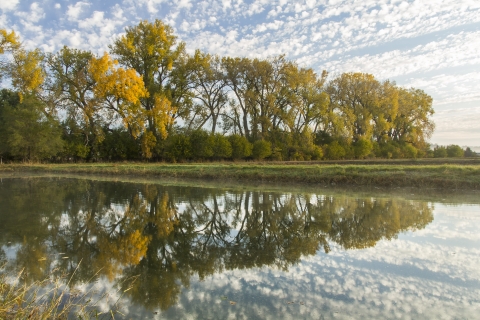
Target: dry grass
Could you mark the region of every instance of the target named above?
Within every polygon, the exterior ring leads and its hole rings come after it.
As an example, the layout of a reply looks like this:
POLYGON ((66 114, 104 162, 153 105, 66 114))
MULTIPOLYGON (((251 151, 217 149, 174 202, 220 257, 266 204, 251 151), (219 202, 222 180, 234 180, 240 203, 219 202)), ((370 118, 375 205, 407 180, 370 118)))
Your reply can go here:
POLYGON ((99 303, 109 294, 98 295, 95 291, 91 291, 84 293, 74 289, 69 289, 69 279, 62 278, 56 279, 49 278, 28 284, 23 281, 23 271, 13 276, 3 269, 0 275, 0 319, 10 320, 17 319, 67 319, 71 318, 82 319, 115 319, 115 315, 122 314, 117 306, 118 299, 109 312, 100 312, 98 307, 99 303))

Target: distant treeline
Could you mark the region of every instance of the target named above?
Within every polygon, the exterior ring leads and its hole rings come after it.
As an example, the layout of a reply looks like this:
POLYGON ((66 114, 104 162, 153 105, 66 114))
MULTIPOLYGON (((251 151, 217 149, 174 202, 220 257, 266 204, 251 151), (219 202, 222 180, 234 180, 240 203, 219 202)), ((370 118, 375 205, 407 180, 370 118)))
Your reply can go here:
POLYGON ((55 53, 44 53, 38 49, 30 51, 24 49, 13 31, 0 30, 1 75, 3 79, 0 100, 0 155, 3 160, 52 161, 106 161, 129 160, 182 161, 241 159, 297 160, 384 158, 407 158, 460 155, 449 151, 452 147, 430 150, 427 140, 434 131, 432 98, 420 89, 398 87, 394 82, 376 80, 373 75, 362 73, 344 73, 328 81, 326 70, 320 75, 281 56, 264 59, 221 57, 197 51, 192 55, 186 53, 184 42, 178 42, 171 27, 158 20, 152 22, 142 21, 138 25, 126 28, 125 33, 109 45, 110 52, 98 57, 91 52, 65 47, 55 53))

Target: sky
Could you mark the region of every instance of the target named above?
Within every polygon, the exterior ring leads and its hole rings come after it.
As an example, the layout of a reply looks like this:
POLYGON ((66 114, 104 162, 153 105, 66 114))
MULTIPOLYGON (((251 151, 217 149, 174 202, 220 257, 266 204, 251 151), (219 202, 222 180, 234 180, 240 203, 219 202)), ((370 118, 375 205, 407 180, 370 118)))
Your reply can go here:
POLYGON ((55 52, 65 45, 102 54, 115 39, 124 32, 125 27, 137 25, 142 20, 161 19, 172 27, 180 40, 186 42, 189 53, 199 49, 214 54, 233 56, 266 58, 281 54, 305 67, 313 68, 318 74, 325 69, 332 77, 343 72, 367 72, 382 80, 394 80, 399 86, 420 88, 433 97, 435 131, 430 141, 437 144, 458 144, 462 146, 480 146, 480 0, 320 0, 290 1, 284 0, 260 1, 240 0, 82 0, 0 0, 0 28, 17 31, 27 48, 40 48, 47 52, 55 52))

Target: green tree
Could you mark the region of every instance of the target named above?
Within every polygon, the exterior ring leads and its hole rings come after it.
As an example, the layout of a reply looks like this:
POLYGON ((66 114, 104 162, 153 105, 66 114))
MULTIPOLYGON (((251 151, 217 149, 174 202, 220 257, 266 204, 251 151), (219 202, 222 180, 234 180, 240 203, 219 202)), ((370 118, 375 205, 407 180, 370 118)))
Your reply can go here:
POLYGON ((272 154, 272 150, 271 143, 267 141, 263 140, 258 140, 254 142, 252 151, 252 155, 255 160, 262 160, 268 157, 272 154))
POLYGON ((46 117, 42 111, 44 107, 42 103, 33 96, 25 96, 22 102, 11 106, 8 102, 3 104, 1 113, 0 146, 0 153, 4 154, 7 153, 16 158, 26 161, 37 161, 51 158, 61 152, 63 148, 63 142, 61 139, 61 133, 58 122, 51 118, 46 117))
POLYGON ((247 157, 251 156, 252 152, 253 145, 244 137, 240 135, 235 135, 235 134, 228 137, 230 143, 232 148, 232 157, 234 160, 243 159, 247 158, 247 157))
POLYGON ((468 147, 465 149, 464 156, 465 157, 475 157, 477 156, 475 152, 470 149, 472 148, 468 147))
POLYGON ((443 158, 447 157, 448 153, 446 148, 442 146, 439 146, 434 149, 434 157, 437 158, 443 158))
POLYGON ((446 147, 447 155, 449 157, 463 157, 464 155, 464 151, 460 146, 456 145, 450 145, 446 147))
POLYGON ((344 147, 337 141, 335 140, 326 147, 326 155, 327 159, 335 160, 342 159, 346 156, 346 152, 344 147))
POLYGON ((230 158, 232 155, 232 146, 230 143, 229 139, 223 135, 218 133, 217 133, 213 135, 213 156, 217 159, 223 159, 230 158))

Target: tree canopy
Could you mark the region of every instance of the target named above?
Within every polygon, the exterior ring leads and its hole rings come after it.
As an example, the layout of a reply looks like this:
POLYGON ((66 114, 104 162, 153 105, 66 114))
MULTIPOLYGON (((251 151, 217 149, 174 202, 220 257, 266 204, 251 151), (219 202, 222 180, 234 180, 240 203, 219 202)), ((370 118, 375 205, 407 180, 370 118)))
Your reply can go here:
MULTIPOLYGON (((64 47, 57 52, 45 54, 38 49, 29 51, 24 49, 14 31, 0 30, 1 74, 11 85, 4 88, 27 100, 21 107, 36 109, 38 123, 55 122, 62 130, 54 130, 63 142, 63 149, 56 154, 57 160, 70 161, 134 160, 143 159, 179 161, 226 159, 264 159, 287 160, 336 159, 378 157, 392 158, 434 156, 434 152, 429 149, 428 140, 434 130, 432 98, 421 89, 400 87, 390 80, 379 80, 369 73, 345 73, 332 77, 325 71, 318 73, 310 68, 303 67, 281 55, 267 58, 221 57, 197 50, 192 54, 187 53, 184 42, 179 41, 172 28, 160 20, 151 22, 143 20, 137 25, 126 28, 125 33, 112 41, 108 53, 96 55, 90 51, 64 47)), ((2 130, 5 135, 19 129, 2 130)))

